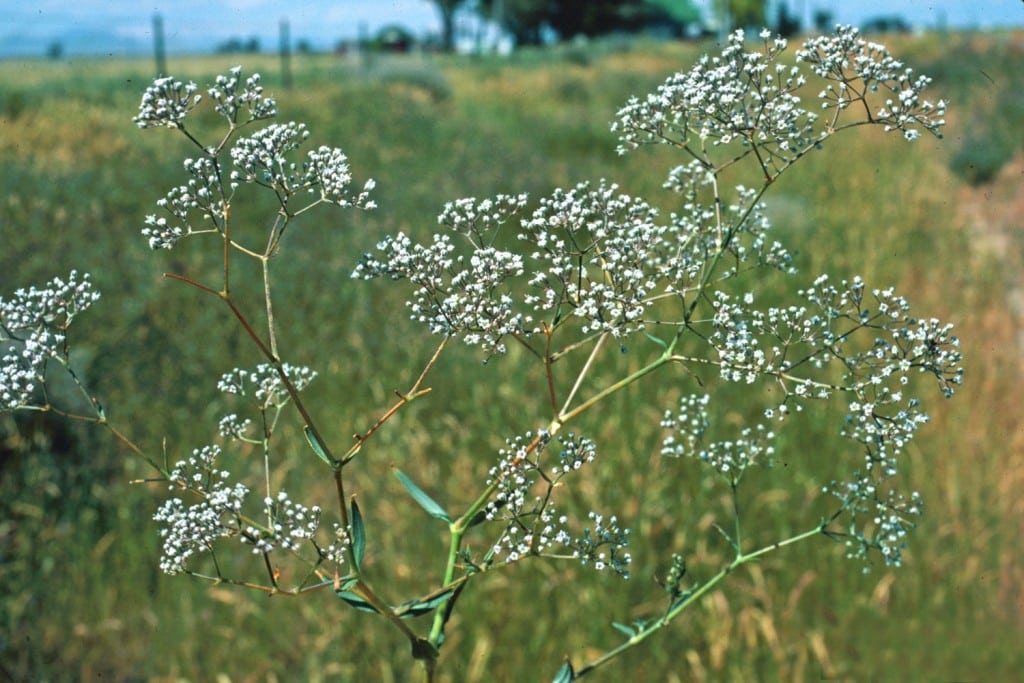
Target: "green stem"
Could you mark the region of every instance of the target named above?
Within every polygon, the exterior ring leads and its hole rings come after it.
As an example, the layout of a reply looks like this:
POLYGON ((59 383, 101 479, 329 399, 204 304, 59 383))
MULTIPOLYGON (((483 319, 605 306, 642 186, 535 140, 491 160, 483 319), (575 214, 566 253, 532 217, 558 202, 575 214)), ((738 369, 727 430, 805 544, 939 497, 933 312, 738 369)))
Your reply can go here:
MULTIPOLYGON (((450 585, 454 580, 458 565, 458 553, 467 528, 459 524, 461 519, 449 525, 451 536, 443 583, 444 586, 450 585)), ((432 625, 428 640, 435 647, 439 647, 444 625, 447 604, 441 606, 435 611, 432 625)))
MULTIPOLYGON (((675 361, 673 350, 679 337, 677 336, 657 359, 635 372, 609 386, 575 408, 568 411, 563 410, 550 424, 547 431, 552 435, 556 434, 564 424, 591 408, 618 391, 623 389, 666 364, 675 361)), ((502 481, 496 478, 481 494, 460 517, 449 525, 450 540, 443 585, 451 584, 458 569, 458 558, 464 536, 472 522, 486 505, 502 481)), ((445 607, 441 606, 435 614, 429 640, 432 645, 437 646, 443 633, 445 607)), ((527 447, 527 454, 532 453, 540 445, 541 437, 537 436, 527 447)))
POLYGON ((815 536, 823 532, 826 523, 820 523, 812 529, 789 538, 769 545, 747 554, 739 553, 731 562, 698 588, 687 594, 685 598, 672 605, 663 617, 649 627, 637 633, 618 646, 608 651, 575 672, 574 680, 580 678, 641 643, 653 634, 670 625, 673 619, 705 595, 736 569, 769 553, 815 536))

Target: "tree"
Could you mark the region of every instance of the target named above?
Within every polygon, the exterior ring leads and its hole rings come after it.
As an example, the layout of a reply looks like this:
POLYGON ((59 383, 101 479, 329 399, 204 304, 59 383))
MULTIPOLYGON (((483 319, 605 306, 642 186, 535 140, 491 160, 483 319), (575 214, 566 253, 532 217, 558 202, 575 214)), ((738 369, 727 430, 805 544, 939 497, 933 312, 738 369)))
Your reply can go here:
POLYGON ((813 21, 816 31, 823 33, 828 32, 834 24, 834 14, 830 10, 820 9, 816 9, 813 14, 813 21))
POLYGON ((442 25, 442 46, 444 50, 451 51, 454 49, 455 39, 455 26, 454 22, 455 14, 461 7, 467 4, 467 0, 431 0, 437 7, 441 15, 442 25))
POLYGON ((564 40, 579 35, 591 37, 611 32, 615 30, 629 28, 624 22, 630 11, 640 5, 647 4, 642 0, 562 0, 558 2, 552 2, 548 17, 548 21, 564 40))
POLYGON ((730 20, 731 26, 740 28, 751 27, 762 27, 766 25, 765 0, 719 0, 720 12, 730 20))
POLYGON ((801 21, 799 16, 790 13, 788 6, 784 3, 779 3, 775 28, 776 33, 785 38, 789 38, 798 34, 801 29, 801 21))
POLYGON ((596 36, 620 30, 635 30, 654 24, 673 23, 681 27, 700 18, 700 11, 688 0, 675 1, 663 0, 480 0, 481 9, 516 37, 518 44, 533 44, 539 42, 541 28, 546 24, 558 33, 561 38, 568 39, 577 35, 596 36))
POLYGON ((481 0, 481 7, 482 13, 489 17, 512 35, 517 45, 535 45, 541 43, 541 30, 547 19, 550 4, 549 0, 481 0))

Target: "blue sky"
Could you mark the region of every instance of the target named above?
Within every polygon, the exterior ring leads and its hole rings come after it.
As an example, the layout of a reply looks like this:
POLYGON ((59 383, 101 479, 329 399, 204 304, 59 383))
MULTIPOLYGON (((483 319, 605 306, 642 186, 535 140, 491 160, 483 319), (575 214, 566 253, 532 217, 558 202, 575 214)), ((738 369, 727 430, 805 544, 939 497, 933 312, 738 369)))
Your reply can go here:
MULTIPOLYGON (((232 37, 259 37, 263 48, 276 47, 279 21, 287 17, 294 40, 305 39, 317 48, 331 48, 339 39, 357 37, 361 27, 372 33, 388 23, 401 23, 420 35, 440 30, 437 12, 430 0, 301 0, 287 3, 280 0, 148 0, 0 0, 0 53, 40 54, 53 41, 64 41, 69 53, 83 51, 118 54, 134 51, 148 52, 152 39, 152 16, 159 13, 163 18, 168 48, 172 52, 206 50, 232 37)), ((770 4, 786 1, 794 11, 808 17, 814 9, 830 9, 837 21, 855 24, 871 16, 899 14, 916 26, 934 26, 941 21, 954 28, 1024 27, 1024 0, 770 0, 770 4)), ((707 6, 712 0, 695 0, 698 5, 707 6)))

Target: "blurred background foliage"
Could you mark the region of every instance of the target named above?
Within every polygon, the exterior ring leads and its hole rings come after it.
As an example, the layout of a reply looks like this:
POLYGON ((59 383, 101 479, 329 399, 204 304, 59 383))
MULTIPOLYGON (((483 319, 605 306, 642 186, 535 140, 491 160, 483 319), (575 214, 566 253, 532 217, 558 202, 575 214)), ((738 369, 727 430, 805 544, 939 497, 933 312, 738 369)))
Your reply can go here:
MULTIPOLYGON (((857 131, 797 165, 767 197, 779 237, 797 252, 797 277, 765 276, 758 286, 768 304, 826 271, 839 278, 863 275, 870 286, 896 285, 919 313, 953 321, 964 344, 966 383, 953 402, 930 394, 933 420, 908 452, 907 477, 927 500, 926 516, 912 539, 906 568, 865 573, 825 538, 775 555, 735 575, 664 634, 595 675, 594 680, 1013 680, 1024 667, 1024 502, 1022 405, 1021 149, 1024 36, 1004 34, 899 36, 893 52, 936 80, 934 94, 953 101, 946 140, 905 145, 874 130, 857 131)), ((283 256, 274 262, 278 316, 288 360, 322 372, 307 394, 327 439, 343 447, 413 381, 436 343, 406 319, 403 287, 349 280, 356 258, 389 232, 428 236, 446 200, 528 190, 535 199, 556 187, 605 177, 671 211, 674 198, 660 187, 668 168, 681 161, 665 149, 618 156, 608 122, 628 96, 644 94, 711 46, 611 41, 519 52, 507 59, 389 56, 369 65, 326 55, 296 55, 292 90, 283 90, 270 57, 246 57, 245 71, 261 70, 286 119, 308 122, 315 143, 344 147, 358 179, 376 178, 379 209, 371 213, 315 211, 290 228, 283 256)), ((160 574, 154 512, 163 492, 132 481, 151 474, 105 434, 35 414, 0 416, 0 677, 14 681, 262 681, 409 680, 408 644, 378 620, 353 612, 326 590, 300 599, 259 595, 160 574)), ((149 78, 147 63, 111 60, 0 63, 0 157, 6 188, 0 199, 0 292, 76 269, 90 271, 105 298, 72 329, 77 364, 115 422, 151 452, 178 458, 215 438, 217 417, 234 409, 214 385, 222 372, 261 360, 219 305, 160 275, 168 271, 215 277, 219 257, 197 240, 154 255, 139 234, 145 214, 181 176, 180 159, 191 152, 178 136, 137 130, 130 121, 149 78)), ((442 656, 441 681, 548 680, 568 653, 578 662, 620 641, 610 621, 628 622, 660 609, 655 577, 667 574, 672 551, 685 555, 693 576, 706 576, 729 552, 713 526, 728 518, 729 500, 696 463, 662 460, 658 419, 683 394, 700 389, 681 373, 632 386, 572 427, 598 440, 599 461, 565 497, 564 508, 583 515, 592 507, 615 513, 633 529, 634 578, 628 583, 569 564, 527 562, 478 583, 463 597, 442 656)), ((435 393, 402 412, 350 469, 371 536, 366 568, 394 603, 430 589, 443 569, 442 531, 403 493, 388 468, 396 464, 451 510, 469 503, 506 437, 536 426, 544 416, 543 380, 516 352, 483 366, 475 352, 455 347, 427 381, 435 393)), ((841 414, 814 406, 782 430, 775 467, 751 472, 744 500, 754 537, 767 541, 817 522, 819 486, 860 457, 838 434, 841 414)), ((299 499, 328 506, 331 492, 292 420, 280 476, 299 499)), ((723 430, 756 418, 772 398, 768 389, 717 385, 709 373, 723 430)), ((210 58, 172 59, 171 73, 202 84, 231 65, 210 58)), ((619 376, 653 352, 640 343, 605 360, 598 375, 619 376)), ((242 210, 255 231, 266 227, 267 213, 242 210)), ((247 468, 244 452, 231 468, 247 468)))

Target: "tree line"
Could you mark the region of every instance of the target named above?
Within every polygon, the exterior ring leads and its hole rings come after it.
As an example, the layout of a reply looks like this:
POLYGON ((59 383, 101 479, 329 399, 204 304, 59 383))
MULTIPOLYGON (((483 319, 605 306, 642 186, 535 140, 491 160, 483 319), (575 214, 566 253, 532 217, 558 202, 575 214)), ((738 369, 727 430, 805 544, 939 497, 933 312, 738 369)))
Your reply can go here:
MULTIPOLYGON (((594 37, 617 31, 631 31, 654 25, 699 26, 704 18, 701 10, 690 0, 433 0, 442 19, 442 42, 445 49, 452 49, 455 41, 455 21, 457 13, 469 10, 493 21, 514 37, 517 45, 541 43, 544 31, 553 31, 561 40, 580 36, 594 37)), ((713 10, 720 23, 736 26, 763 26, 766 22, 766 0, 716 0, 713 10)))

